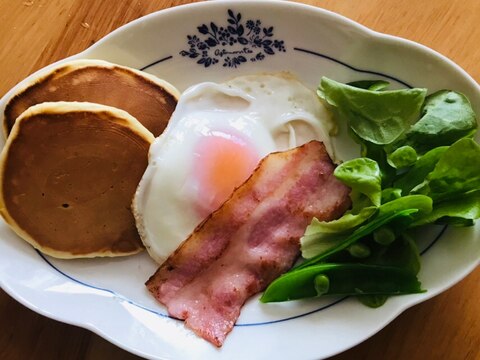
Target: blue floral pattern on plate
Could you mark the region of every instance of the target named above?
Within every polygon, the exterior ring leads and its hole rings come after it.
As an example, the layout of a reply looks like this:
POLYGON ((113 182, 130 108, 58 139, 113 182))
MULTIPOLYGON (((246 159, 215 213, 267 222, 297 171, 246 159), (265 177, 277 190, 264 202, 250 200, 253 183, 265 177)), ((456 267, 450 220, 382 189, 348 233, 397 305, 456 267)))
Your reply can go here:
POLYGON ((197 64, 202 65, 206 68, 222 62, 223 67, 236 68, 242 64, 248 62, 262 61, 268 56, 281 52, 286 52, 285 44, 283 40, 274 39, 274 26, 269 26, 265 27, 260 20, 248 20, 243 24, 241 13, 236 14, 229 8, 227 22, 224 26, 219 26, 212 21, 210 25, 204 24, 197 27, 198 34, 188 35, 187 37, 189 49, 180 51, 180 55, 196 60, 197 64))

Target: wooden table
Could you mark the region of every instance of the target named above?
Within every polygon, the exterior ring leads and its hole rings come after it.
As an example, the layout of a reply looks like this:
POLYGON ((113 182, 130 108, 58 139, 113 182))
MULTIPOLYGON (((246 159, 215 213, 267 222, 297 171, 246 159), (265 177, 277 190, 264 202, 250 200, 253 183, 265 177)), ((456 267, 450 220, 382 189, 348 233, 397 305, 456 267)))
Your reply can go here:
MULTIPOLYGON (((148 0, 127 1, 123 0, 0 0, 0 67, 1 71, 0 96, 29 74, 45 65, 83 50, 114 29, 132 20, 154 11, 192 1, 148 0)), ((405 312, 383 330, 362 344, 335 357, 341 359, 480 359, 480 267, 448 291, 405 312)), ((480 0, 418 0, 414 1, 384 0, 313 0, 303 2, 338 12, 375 30, 417 41, 442 53, 460 65, 479 82, 480 78, 480 0)), ((133 359, 137 357, 118 348, 96 335, 86 330, 51 320, 28 310, 0 290, 0 359, 133 359)))

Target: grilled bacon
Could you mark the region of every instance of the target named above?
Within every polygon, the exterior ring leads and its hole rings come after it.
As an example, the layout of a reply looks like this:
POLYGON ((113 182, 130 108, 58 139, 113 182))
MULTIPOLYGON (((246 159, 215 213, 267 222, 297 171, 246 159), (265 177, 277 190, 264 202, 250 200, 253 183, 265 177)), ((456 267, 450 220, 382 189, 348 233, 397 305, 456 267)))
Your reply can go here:
POLYGON ((232 196, 222 206, 203 221, 146 283, 149 290, 159 302, 166 306, 170 315, 176 318, 185 320, 185 325, 199 335, 220 348, 239 316, 241 308, 247 299, 266 288, 268 284, 291 267, 299 255, 299 239, 313 217, 326 221, 336 219, 350 207, 349 189, 333 176, 334 165, 328 155, 323 144, 317 141, 313 141, 289 151, 273 153, 264 158, 249 179, 233 192, 232 196))

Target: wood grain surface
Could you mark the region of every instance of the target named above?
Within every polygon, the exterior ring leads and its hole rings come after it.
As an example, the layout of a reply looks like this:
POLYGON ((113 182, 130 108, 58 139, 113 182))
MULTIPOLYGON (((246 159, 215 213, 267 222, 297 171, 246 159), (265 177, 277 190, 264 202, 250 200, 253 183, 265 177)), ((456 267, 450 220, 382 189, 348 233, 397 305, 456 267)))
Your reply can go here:
MULTIPOLYGON (((48 64, 83 50, 119 26, 151 12, 192 1, 142 0, 135 1, 117 0, 0 0, 0 96, 4 95, 12 86, 34 71, 48 64)), ((480 269, 477 268, 472 274, 446 292, 405 312, 384 329, 362 344, 334 357, 334 359, 480 359, 480 269)), ((417 41, 442 53, 464 68, 478 83, 480 75, 480 0, 361 0, 301 1, 340 13, 375 30, 417 41)), ((0 359, 133 359, 137 357, 118 348, 96 335, 86 330, 49 319, 28 310, 0 290, 0 359)))

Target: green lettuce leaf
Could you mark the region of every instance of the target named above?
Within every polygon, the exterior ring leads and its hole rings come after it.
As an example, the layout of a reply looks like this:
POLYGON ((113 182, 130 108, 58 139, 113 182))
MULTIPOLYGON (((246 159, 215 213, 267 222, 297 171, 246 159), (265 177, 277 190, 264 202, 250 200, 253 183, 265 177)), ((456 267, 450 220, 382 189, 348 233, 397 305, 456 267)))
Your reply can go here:
POLYGON ((341 116, 347 120, 352 130, 362 139, 372 143, 382 145, 392 143, 409 129, 411 125, 418 119, 426 94, 426 89, 411 89, 380 91, 373 91, 343 84, 327 78, 323 77, 317 93, 331 105, 337 108, 341 116))
POLYGON ((352 189, 352 200, 354 203, 358 193, 366 195, 375 206, 379 206, 381 202, 381 174, 378 165, 374 160, 366 158, 359 158, 350 160, 343 163, 336 168, 334 172, 334 176, 352 189))
POLYGON ((473 220, 480 218, 480 190, 476 190, 459 196, 456 196, 450 199, 435 204, 433 209, 430 213, 424 214, 415 220, 410 226, 417 226, 434 223, 443 224, 449 224, 457 226, 466 226, 473 225, 473 220))
POLYGON ((381 194, 382 204, 392 201, 401 197, 402 195, 402 190, 398 188, 396 188, 390 187, 392 188, 387 188, 382 190, 381 194))
POLYGON ((359 80, 361 81, 356 81, 347 83, 347 85, 363 89, 374 91, 380 91, 385 89, 389 86, 389 82, 382 80, 359 80))
POLYGON ((464 138, 451 145, 441 156, 436 164, 434 170, 427 175, 427 179, 411 191, 413 192, 423 194, 430 196, 435 202, 453 198, 461 194, 480 189, 480 146, 473 139, 464 138))
POLYGON ((395 180, 393 186, 402 190, 402 194, 408 194, 415 187, 423 182, 429 173, 433 171, 438 161, 443 154, 448 148, 448 146, 441 146, 443 147, 438 147, 429 151, 422 156, 415 162, 414 166, 395 180))
POLYGON ((388 164, 394 168, 399 169, 411 166, 417 161, 417 153, 413 147, 409 146, 403 146, 398 148, 391 153, 387 155, 387 160, 388 164))
POLYGON ((407 143, 421 152, 440 146, 450 145, 462 138, 471 136, 477 127, 476 117, 469 101, 463 94, 448 90, 441 90, 426 97, 425 102, 422 108, 420 120, 414 124, 406 134, 407 143))
POLYGON ((418 209, 418 215, 429 214, 432 210, 432 200, 429 196, 421 195, 408 195, 393 200, 389 202, 382 204, 379 208, 379 210, 376 216, 379 217, 406 209, 418 209))
POLYGON ((370 218, 376 211, 376 206, 371 206, 362 209, 358 214, 347 213, 337 220, 326 222, 314 218, 309 226, 307 226, 304 236, 300 240, 302 257, 306 259, 313 257, 335 246, 344 239, 345 235, 343 235, 359 226, 370 218))

